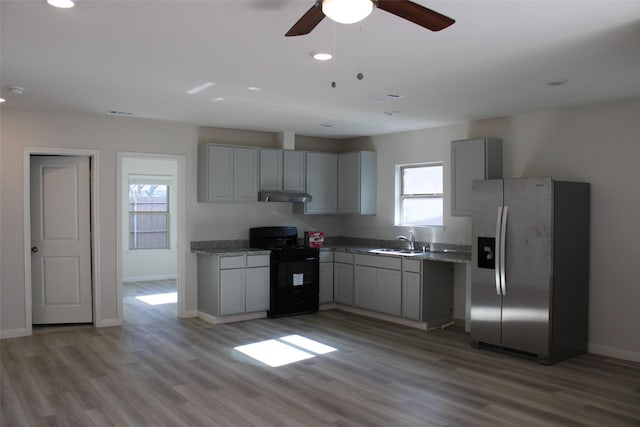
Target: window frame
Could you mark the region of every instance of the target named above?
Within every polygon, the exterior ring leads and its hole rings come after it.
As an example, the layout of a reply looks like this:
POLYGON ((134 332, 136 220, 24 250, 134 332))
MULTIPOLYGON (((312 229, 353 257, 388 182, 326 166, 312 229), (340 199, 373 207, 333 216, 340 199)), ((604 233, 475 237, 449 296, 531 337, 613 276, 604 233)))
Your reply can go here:
POLYGON ((444 227, 444 163, 443 161, 434 162, 418 163, 397 165, 397 177, 398 177, 396 189, 397 189, 396 206, 396 217, 395 226, 425 227, 444 227), (408 169, 426 168, 435 167, 441 168, 442 174, 442 192, 438 193, 404 193, 404 171, 408 169), (405 200, 422 200, 424 199, 440 199, 442 202, 442 209, 440 217, 443 222, 440 224, 412 224, 404 222, 404 205, 405 200))
POLYGON ((129 178, 128 187, 130 193, 132 185, 151 185, 166 186, 166 210, 158 211, 141 211, 131 210, 129 206, 131 203, 128 196, 127 200, 128 220, 128 250, 137 252, 140 251, 165 251, 171 249, 171 216, 170 212, 171 208, 170 200, 171 188, 171 183, 163 180, 158 180, 151 178, 147 180, 136 178, 129 178), (165 246, 161 247, 132 247, 131 234, 133 232, 135 242, 136 231, 131 229, 132 220, 135 225, 135 216, 144 215, 165 216, 165 246))

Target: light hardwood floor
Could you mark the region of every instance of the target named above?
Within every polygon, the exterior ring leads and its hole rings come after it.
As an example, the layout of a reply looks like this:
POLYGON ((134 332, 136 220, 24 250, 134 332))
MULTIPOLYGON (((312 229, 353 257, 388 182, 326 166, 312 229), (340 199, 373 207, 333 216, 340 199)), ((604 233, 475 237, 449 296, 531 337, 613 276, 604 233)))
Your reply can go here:
POLYGON ((288 318, 265 319, 214 326, 197 319, 175 319, 175 308, 140 305, 141 310, 133 312, 135 301, 125 301, 125 313, 130 315, 124 326, 97 329, 89 325, 37 329, 33 336, 0 341, 1 369, 0 421, 2 426, 52 425, 175 426, 594 426, 640 426, 640 364, 587 354, 547 367, 528 360, 470 348, 468 335, 456 328, 426 332, 335 310, 288 318), (236 351, 233 347, 296 333, 336 348, 336 351, 277 368, 268 367, 236 351))

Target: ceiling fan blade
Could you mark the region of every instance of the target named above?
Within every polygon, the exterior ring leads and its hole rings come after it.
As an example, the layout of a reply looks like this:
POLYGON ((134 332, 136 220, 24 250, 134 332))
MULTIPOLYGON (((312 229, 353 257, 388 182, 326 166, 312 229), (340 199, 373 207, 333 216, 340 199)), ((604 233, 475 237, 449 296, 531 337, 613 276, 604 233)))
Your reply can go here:
POLYGON ((286 37, 292 36, 296 36, 309 34, 320 22, 324 19, 325 15, 322 11, 321 8, 314 4, 293 26, 285 35, 286 37))
POLYGON ((377 0, 377 7, 381 9, 433 31, 439 31, 453 24, 456 21, 430 9, 408 0, 377 0))

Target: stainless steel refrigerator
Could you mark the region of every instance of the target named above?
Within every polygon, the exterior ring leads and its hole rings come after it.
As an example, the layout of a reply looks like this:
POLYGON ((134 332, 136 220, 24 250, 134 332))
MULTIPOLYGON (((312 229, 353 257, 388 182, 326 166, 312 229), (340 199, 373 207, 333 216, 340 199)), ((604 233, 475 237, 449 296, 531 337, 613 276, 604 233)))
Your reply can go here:
POLYGON ((540 363, 549 364, 586 352, 588 335, 589 258, 589 221, 590 189, 587 183, 565 182, 543 177, 474 181, 472 197, 472 235, 473 239, 470 322, 470 332, 473 346, 490 348, 535 357, 540 363))

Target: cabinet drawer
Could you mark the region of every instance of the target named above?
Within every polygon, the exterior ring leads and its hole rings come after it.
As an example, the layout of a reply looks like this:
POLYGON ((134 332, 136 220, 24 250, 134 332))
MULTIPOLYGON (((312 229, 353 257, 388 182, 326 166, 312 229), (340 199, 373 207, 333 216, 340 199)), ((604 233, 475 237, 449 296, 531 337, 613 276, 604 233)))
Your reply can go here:
POLYGON ((333 251, 329 250, 321 250, 319 254, 319 261, 322 262, 333 262, 334 258, 334 254, 333 251))
POLYGON ((352 253, 339 252, 335 252, 334 255, 334 261, 336 262, 345 263, 349 263, 349 264, 353 263, 354 258, 352 253))
POLYGON ((246 264, 245 255, 241 255, 237 256, 225 256, 220 258, 220 269, 226 269, 245 268, 246 264))
POLYGON ((356 265, 361 265, 389 269, 400 270, 401 268, 402 259, 398 257, 379 256, 371 255, 357 254, 355 260, 356 265))
POLYGON ((247 261, 246 259, 247 267, 260 267, 269 266, 270 264, 270 255, 247 255, 247 261))
POLYGON ((420 273, 421 269, 420 270, 421 261, 408 259, 404 258, 406 259, 403 259, 403 271, 413 272, 420 273))

